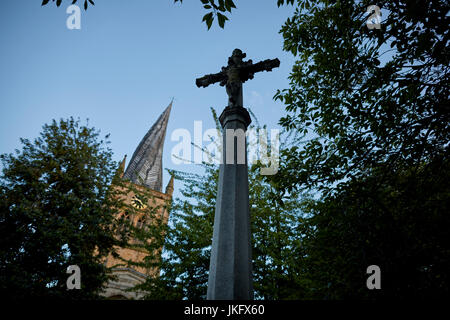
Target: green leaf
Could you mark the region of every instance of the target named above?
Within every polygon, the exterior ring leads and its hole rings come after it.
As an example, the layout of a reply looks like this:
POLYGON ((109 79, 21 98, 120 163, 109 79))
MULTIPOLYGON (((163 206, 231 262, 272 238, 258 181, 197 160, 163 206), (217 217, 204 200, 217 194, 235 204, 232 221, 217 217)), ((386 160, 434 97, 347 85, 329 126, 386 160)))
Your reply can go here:
POLYGON ((219 0, 219 3, 218 10, 223 12, 227 9, 225 9, 225 4, 224 0, 219 0))
POLYGON ((234 5, 232 1, 233 0, 225 0, 225 7, 228 12, 231 12, 232 5, 234 5))
POLYGON ((204 15, 202 20, 203 21, 201 22, 206 21, 212 18, 213 17, 213 13, 211 12, 209 13, 204 15))
POLYGON ((209 13, 205 15, 204 16, 202 21, 205 21, 207 25, 208 29, 208 31, 211 27, 214 19, 213 14, 211 11, 210 13, 209 13))
POLYGON ((225 21, 229 19, 224 15, 220 13, 217 13, 218 17, 219 26, 222 28, 224 28, 225 22, 225 21))
POLYGON ((214 19, 214 17, 208 20, 207 21, 208 31, 211 27, 214 19))

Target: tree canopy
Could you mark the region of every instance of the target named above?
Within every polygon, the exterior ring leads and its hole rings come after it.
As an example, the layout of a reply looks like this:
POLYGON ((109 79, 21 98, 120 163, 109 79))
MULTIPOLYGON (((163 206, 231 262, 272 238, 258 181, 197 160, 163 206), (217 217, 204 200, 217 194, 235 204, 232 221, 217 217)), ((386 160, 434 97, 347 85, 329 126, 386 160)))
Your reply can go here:
POLYGON ((305 234, 303 261, 316 298, 374 298, 435 297, 448 294, 449 280, 447 271, 450 264, 450 249, 446 241, 445 231, 449 226, 449 119, 449 22, 447 1, 383 1, 376 3, 382 10, 381 29, 366 26, 368 1, 298 1, 295 15, 288 19, 281 30, 284 38, 284 49, 298 58, 290 75, 290 88, 278 91, 275 97, 286 105, 286 115, 279 122, 285 129, 304 136, 295 145, 282 151, 280 172, 272 178, 280 192, 298 190, 313 192, 317 198, 303 208, 309 217, 303 226, 305 234), (380 292, 371 292, 365 288, 365 269, 372 264, 380 266, 384 283, 380 292))
POLYGON ((287 21, 281 30, 284 38, 284 49, 296 56, 297 60, 290 76, 290 87, 277 93, 275 97, 286 104, 287 115, 279 121, 286 129, 299 131, 311 139, 301 147, 297 146, 285 152, 285 175, 278 175, 286 186, 301 185, 319 187, 322 191, 340 182, 367 175, 371 169, 382 166, 388 170, 419 169, 420 165, 445 157, 448 152, 449 130, 449 76, 448 23, 450 18, 446 16, 449 6, 447 1, 382 1, 377 5, 386 10, 387 17, 381 22, 381 29, 370 29, 366 26, 368 1, 314 1, 299 1, 295 15, 287 21))
POLYGON ((0 156, 3 164, 3 170, 0 179, 0 232, 2 236, 0 240, 0 289, 3 295, 11 298, 46 297, 73 299, 87 299, 97 297, 103 285, 109 277, 108 272, 101 262, 112 251, 114 245, 120 244, 115 235, 118 227, 114 217, 122 205, 110 187, 118 164, 111 160, 111 151, 108 146, 108 138, 100 140, 98 131, 93 128, 81 125, 79 120, 71 118, 44 125, 40 136, 32 142, 26 139, 21 139, 23 147, 14 154, 4 154, 0 156), (78 265, 81 270, 81 290, 67 290, 66 281, 69 276, 66 272, 69 265, 78 265))

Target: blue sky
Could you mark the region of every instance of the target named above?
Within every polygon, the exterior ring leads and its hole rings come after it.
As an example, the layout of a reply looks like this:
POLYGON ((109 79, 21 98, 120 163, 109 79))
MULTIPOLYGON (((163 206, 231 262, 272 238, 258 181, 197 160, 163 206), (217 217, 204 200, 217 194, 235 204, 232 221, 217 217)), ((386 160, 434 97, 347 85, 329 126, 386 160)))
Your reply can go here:
MULTIPOLYGON (((0 1, 0 116, 0 153, 9 153, 20 147, 19 137, 33 139, 38 136, 43 124, 52 120, 71 116, 89 119, 89 124, 101 130, 103 134, 109 133, 115 161, 120 161, 125 153, 129 160, 139 142, 171 100, 175 97, 166 138, 163 162, 165 168, 192 171, 192 165, 174 165, 169 154, 178 141, 170 141, 171 134, 175 129, 186 128, 193 134, 194 121, 203 120, 203 130, 215 127, 209 109, 213 107, 221 111, 228 101, 225 89, 218 84, 202 89, 195 87, 195 79, 209 73, 219 72, 234 48, 241 48, 253 62, 276 57, 280 59, 282 66, 270 73, 258 73, 253 80, 244 83, 244 104, 252 109, 261 124, 267 124, 269 128, 279 128, 277 123, 284 111, 283 105, 271 99, 277 90, 289 87, 287 78, 295 60, 291 55, 282 51, 283 38, 278 32, 286 19, 292 15, 294 9, 290 5, 278 8, 275 0, 239 0, 224 29, 220 29, 215 22, 210 31, 201 20, 205 13, 199 0, 186 0, 181 4, 168 0, 95 0, 96 5, 81 13, 81 30, 70 30, 65 26, 69 15, 65 12, 71 1, 65 0, 58 9, 53 2, 41 8, 41 0, 29 1, 0 1)), ((164 173, 164 186, 168 183, 168 174, 164 173)))

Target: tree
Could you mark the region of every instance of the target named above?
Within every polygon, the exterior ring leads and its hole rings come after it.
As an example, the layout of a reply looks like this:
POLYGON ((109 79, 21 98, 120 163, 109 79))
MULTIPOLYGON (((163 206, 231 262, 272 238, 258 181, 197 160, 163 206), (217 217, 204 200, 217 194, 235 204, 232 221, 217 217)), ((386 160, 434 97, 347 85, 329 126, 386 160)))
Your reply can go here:
POLYGON ((447 169, 438 179, 429 176, 430 172, 424 171, 420 173, 421 177, 414 177, 412 171, 398 173, 382 187, 374 191, 379 179, 377 172, 362 181, 353 181, 343 189, 318 201, 310 201, 303 206, 303 210, 309 214, 299 230, 305 237, 300 251, 293 253, 301 258, 305 276, 310 282, 306 298, 321 299, 403 299, 407 298, 424 299, 440 299, 449 294, 449 285, 450 250, 445 241, 450 219, 447 213, 449 205, 448 164, 447 169), (366 286, 366 268, 371 265, 378 265, 381 271, 381 290, 368 290, 366 286))
POLYGON ((14 154, 4 154, 0 156, 3 164, 3 170, 0 179, 0 232, 2 236, 0 242, 0 284, 2 295, 12 298, 41 297, 72 299, 83 299, 96 298, 103 285, 109 278, 108 271, 101 263, 114 246, 122 243, 116 239, 117 227, 115 216, 121 206, 114 188, 110 188, 117 165, 111 158, 111 150, 107 147, 109 134, 104 140, 99 140, 99 132, 71 118, 44 125, 39 137, 32 142, 26 139, 21 139, 23 147, 14 154), (67 290, 66 281, 69 276, 66 272, 69 265, 78 265, 81 270, 81 290, 67 290))
POLYGON ((270 300, 293 299, 303 299, 308 280, 302 274, 302 264, 299 256, 292 254, 303 246, 303 233, 298 232, 304 218, 304 213, 301 209, 301 203, 307 199, 308 195, 288 194, 280 194, 276 188, 269 182, 265 176, 260 175, 260 165, 253 165, 249 171, 249 185, 251 190, 249 197, 251 207, 253 246, 253 274, 255 297, 259 299, 270 300))
POLYGON ((287 116, 281 119, 281 123, 286 129, 298 131, 311 139, 300 148, 296 146, 284 153, 286 166, 283 171, 285 175, 278 175, 280 183, 284 181, 286 187, 297 185, 316 187, 323 191, 331 191, 330 187, 346 180, 365 176, 370 168, 383 167, 387 170, 418 169, 420 165, 446 156, 448 152, 449 131, 449 52, 445 45, 448 40, 449 4, 444 1, 408 1, 380 1, 379 6, 390 13, 381 24, 382 28, 370 30, 366 25, 366 10, 369 2, 360 1, 316 2, 299 0, 296 14, 286 22, 281 31, 285 40, 284 49, 299 57, 290 76, 290 88, 278 92, 275 97, 286 104, 287 116))
POLYGON ((303 208, 308 215, 299 231, 305 235, 301 249, 296 253, 310 282, 308 296, 317 299, 367 298, 372 299, 413 297, 420 298, 448 295, 450 254, 445 232, 450 226, 449 213, 449 100, 449 58, 448 43, 449 3, 444 1, 381 1, 376 4, 384 10, 380 29, 370 29, 366 26, 368 1, 297 1, 297 10, 281 29, 284 39, 284 49, 298 57, 290 76, 290 88, 277 92, 275 98, 285 102, 287 115, 279 121, 288 130, 304 136, 295 146, 283 150, 280 171, 272 181, 280 191, 302 190, 314 193, 317 200, 306 202, 303 208), (365 286, 366 268, 372 264, 380 265, 382 274, 382 290, 369 291, 365 286))

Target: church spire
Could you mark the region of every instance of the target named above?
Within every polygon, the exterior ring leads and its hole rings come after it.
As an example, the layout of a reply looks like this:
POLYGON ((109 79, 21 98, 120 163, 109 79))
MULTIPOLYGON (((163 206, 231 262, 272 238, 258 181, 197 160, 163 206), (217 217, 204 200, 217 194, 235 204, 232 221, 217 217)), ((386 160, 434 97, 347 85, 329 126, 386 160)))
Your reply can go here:
POLYGON ((163 169, 162 164, 162 158, 164 142, 169 117, 172 105, 172 101, 141 141, 134 153, 124 174, 123 178, 127 179, 136 184, 141 185, 154 190, 162 192, 162 173, 163 169))
POLYGON ((118 171, 119 176, 122 178, 124 174, 125 170, 125 167, 127 155, 125 153, 125 155, 121 163, 120 164, 118 171))
POLYGON ((170 180, 167 186, 166 185, 166 189, 165 193, 171 196, 173 195, 174 187, 174 178, 175 177, 171 176, 170 180))

